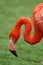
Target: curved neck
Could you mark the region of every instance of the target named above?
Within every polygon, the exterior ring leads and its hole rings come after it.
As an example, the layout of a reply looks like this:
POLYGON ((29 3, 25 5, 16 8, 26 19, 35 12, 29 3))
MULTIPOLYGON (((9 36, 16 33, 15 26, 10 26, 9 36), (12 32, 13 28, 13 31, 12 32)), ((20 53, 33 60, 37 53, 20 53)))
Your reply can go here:
POLYGON ((29 25, 31 22, 29 18, 23 17, 18 20, 17 21, 15 28, 19 30, 23 24, 24 24, 26 28, 28 23, 29 25))
POLYGON ((29 43, 32 44, 34 44, 40 41, 42 37, 42 34, 39 29, 36 23, 34 25, 34 36, 32 36, 30 35, 32 28, 32 23, 29 18, 23 17, 18 20, 17 21, 16 26, 14 28, 12 34, 13 32, 13 40, 15 40, 15 43, 17 41, 20 35, 20 29, 23 24, 25 24, 24 36, 24 40, 29 43))

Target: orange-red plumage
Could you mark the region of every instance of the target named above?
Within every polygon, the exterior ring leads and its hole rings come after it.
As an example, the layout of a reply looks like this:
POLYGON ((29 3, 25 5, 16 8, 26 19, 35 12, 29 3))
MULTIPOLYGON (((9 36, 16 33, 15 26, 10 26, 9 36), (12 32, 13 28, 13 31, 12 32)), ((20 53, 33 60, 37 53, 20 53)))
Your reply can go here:
POLYGON ((40 4, 36 6, 33 12, 33 17, 32 15, 33 20, 34 30, 34 36, 29 35, 31 34, 32 27, 32 23, 30 19, 26 17, 22 17, 18 19, 16 25, 15 26, 11 31, 9 35, 9 39, 13 39, 12 40, 14 43, 14 45, 19 38, 20 36, 20 30, 22 25, 24 24, 25 26, 24 32, 23 36, 24 34, 24 39, 27 43, 32 45, 37 43, 40 42, 41 38, 42 40, 43 34, 43 4, 40 4))

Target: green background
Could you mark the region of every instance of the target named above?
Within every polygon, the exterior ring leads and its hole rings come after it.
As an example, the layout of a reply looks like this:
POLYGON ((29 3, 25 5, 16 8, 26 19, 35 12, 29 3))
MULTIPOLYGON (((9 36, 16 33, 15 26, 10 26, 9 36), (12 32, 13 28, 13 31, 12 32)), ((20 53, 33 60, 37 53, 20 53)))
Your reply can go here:
MULTIPOLYGON (((43 3, 43 0, 0 0, 0 65, 43 65, 43 40, 41 40, 38 44, 34 45, 33 46, 26 43, 23 38, 23 34, 24 26, 22 26, 21 30, 21 34, 20 38, 16 43, 16 50, 18 54, 18 57, 13 56, 9 51, 9 43, 8 36, 11 29, 15 26, 16 22, 19 18, 23 16, 28 17, 32 20, 32 13, 35 6, 40 3, 43 3)), ((33 27, 32 32, 31 34, 34 35, 34 29, 33 27)))

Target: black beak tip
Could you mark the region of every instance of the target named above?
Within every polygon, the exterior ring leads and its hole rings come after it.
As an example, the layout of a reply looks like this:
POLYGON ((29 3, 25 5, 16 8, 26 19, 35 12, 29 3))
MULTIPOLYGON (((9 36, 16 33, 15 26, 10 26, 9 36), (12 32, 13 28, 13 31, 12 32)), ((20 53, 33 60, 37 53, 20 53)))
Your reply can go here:
POLYGON ((15 50, 11 50, 9 49, 10 52, 17 57, 18 57, 18 56, 15 50))

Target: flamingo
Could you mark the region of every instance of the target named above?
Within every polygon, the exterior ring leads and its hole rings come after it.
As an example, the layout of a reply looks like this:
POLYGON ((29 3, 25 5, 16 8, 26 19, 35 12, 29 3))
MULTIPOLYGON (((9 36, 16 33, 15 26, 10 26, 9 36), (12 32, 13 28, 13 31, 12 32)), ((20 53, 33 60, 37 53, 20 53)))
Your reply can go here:
POLYGON ((41 40, 43 36, 43 3, 39 4, 34 8, 34 9, 32 17, 33 21, 33 22, 29 19, 31 18, 26 17, 22 17, 18 19, 15 26, 14 25, 14 29, 13 27, 9 34, 9 44, 10 42, 9 48, 10 52, 17 57, 18 57, 15 47, 15 45, 20 36, 20 30, 22 25, 24 24, 25 25, 24 34, 23 33, 25 42, 27 42, 27 43, 32 45, 36 44, 41 41, 41 40), (34 26, 34 34, 35 35, 31 36, 32 26, 32 22, 34 26))

